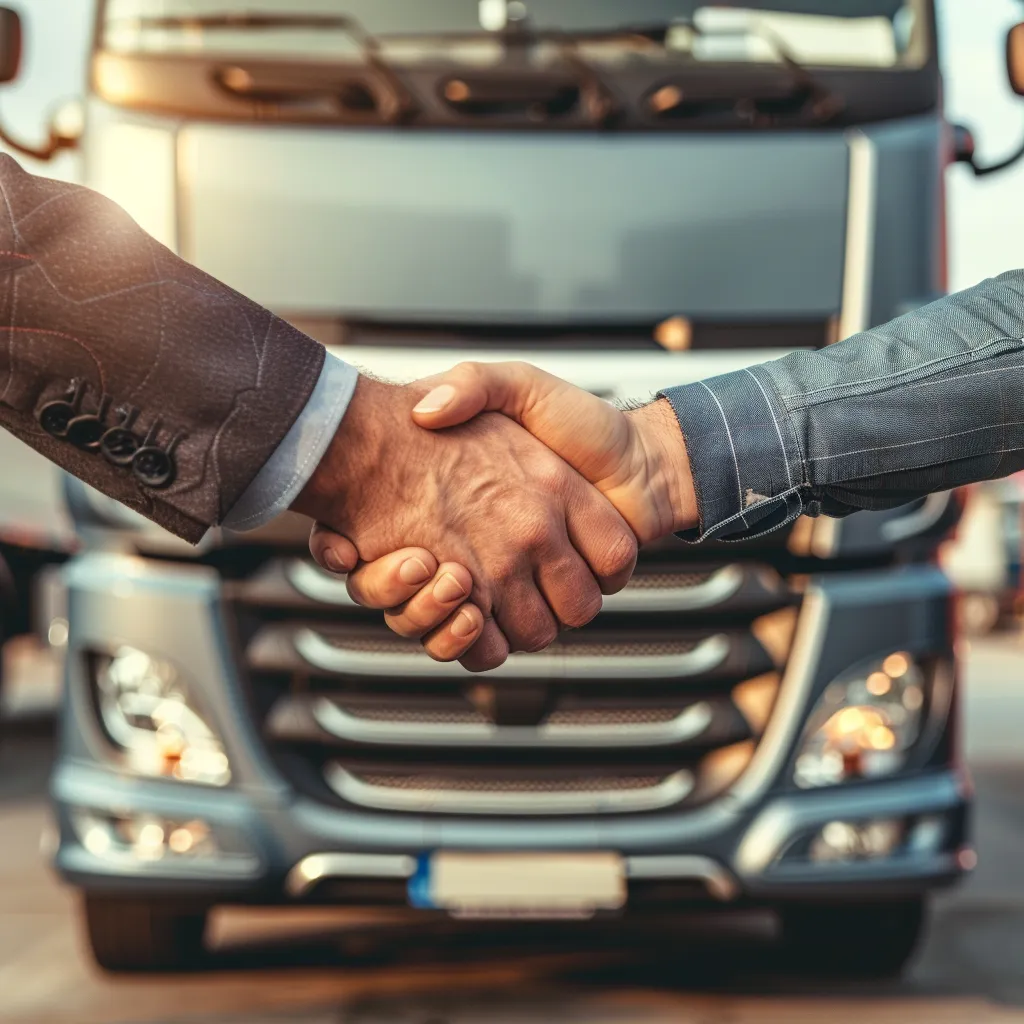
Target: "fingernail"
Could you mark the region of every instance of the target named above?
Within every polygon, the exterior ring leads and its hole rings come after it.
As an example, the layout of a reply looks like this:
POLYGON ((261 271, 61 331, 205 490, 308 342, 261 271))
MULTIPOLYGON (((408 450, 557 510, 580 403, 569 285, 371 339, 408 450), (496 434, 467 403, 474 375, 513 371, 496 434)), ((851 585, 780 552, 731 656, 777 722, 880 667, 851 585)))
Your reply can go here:
POLYGON ((428 414, 439 412, 452 402, 456 395, 456 389, 451 385, 443 384, 430 391, 415 407, 413 411, 417 413, 428 414))
POLYGON ((410 557, 402 563, 399 569, 399 576, 402 582, 408 585, 416 585, 424 582, 431 576, 431 572, 424 563, 424 562, 417 557, 410 557))
POLYGON ((450 629, 451 634, 458 638, 463 638, 468 636, 475 632, 478 627, 476 619, 469 611, 464 609, 455 617, 451 624, 450 629))
POLYGON ((433 589, 433 595, 441 604, 450 603, 465 596, 467 592, 455 577, 450 573, 446 573, 438 580, 433 589))
POLYGON ((347 572, 347 568, 332 549, 328 548, 323 551, 322 556, 323 561, 329 571, 338 574, 343 574, 347 572))

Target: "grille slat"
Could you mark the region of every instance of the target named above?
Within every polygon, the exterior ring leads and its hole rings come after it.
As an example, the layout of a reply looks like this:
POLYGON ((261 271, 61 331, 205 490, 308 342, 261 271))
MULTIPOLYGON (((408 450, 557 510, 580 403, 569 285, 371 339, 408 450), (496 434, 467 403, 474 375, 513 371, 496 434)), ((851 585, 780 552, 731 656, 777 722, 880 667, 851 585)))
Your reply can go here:
POLYGON ((354 770, 333 762, 324 774, 329 785, 342 799, 365 807, 393 811, 482 815, 554 815, 594 813, 622 813, 658 810, 684 800, 694 788, 694 777, 690 771, 678 770, 670 773, 558 775, 512 776, 493 771, 485 777, 440 773, 407 773, 354 770))
POLYGON ((338 698, 297 696, 279 699, 264 728, 269 738, 281 742, 300 742, 328 747, 363 746, 406 750, 421 747, 466 751, 518 751, 587 752, 616 749, 700 751, 745 739, 752 734, 749 725, 731 701, 724 697, 696 701, 682 707, 611 710, 568 708, 554 711, 535 725, 497 725, 479 712, 446 710, 432 714, 414 710, 371 711, 369 717, 350 711, 338 698))
MULTIPOLYGON (((567 634, 561 642, 538 654, 513 654, 503 666, 488 673, 487 679, 607 681, 681 680, 699 677, 738 678, 770 670, 773 664, 762 646, 749 634, 732 630, 674 639, 657 636, 646 639, 615 638, 593 639, 594 633, 567 634)), ((265 626, 250 642, 245 655, 250 671, 308 673, 329 677, 399 678, 464 683, 475 677, 456 663, 435 663, 412 641, 390 638, 383 627, 367 627, 359 632, 315 625, 265 626)))

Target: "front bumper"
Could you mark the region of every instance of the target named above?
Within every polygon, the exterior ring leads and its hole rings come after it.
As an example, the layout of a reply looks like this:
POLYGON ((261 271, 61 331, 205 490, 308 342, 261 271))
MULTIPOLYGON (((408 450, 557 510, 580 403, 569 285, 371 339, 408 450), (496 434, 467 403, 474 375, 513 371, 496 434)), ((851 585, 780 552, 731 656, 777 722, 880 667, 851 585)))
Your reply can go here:
MULTIPOLYGON (((381 904, 405 902, 406 883, 421 853, 450 845, 439 832, 416 845, 388 844, 388 817, 345 820, 348 843, 339 834, 336 812, 307 801, 268 801, 240 790, 183 792, 178 786, 126 778, 98 766, 64 763, 53 778, 61 840, 55 855, 56 870, 71 884, 93 891, 129 892, 156 898, 182 896, 219 903, 272 904, 295 901, 366 902, 367 886, 381 904), (72 807, 125 816, 133 814, 203 820, 230 857, 127 862, 88 851, 72 822, 72 807)), ((655 883, 666 900, 771 903, 792 900, 904 896, 954 882, 964 871, 969 785, 965 776, 951 770, 902 779, 775 797, 755 810, 704 812, 703 835, 696 834, 689 814, 686 845, 645 842, 613 847, 596 835, 578 849, 613 849, 624 855, 631 898, 655 883), (796 841, 835 820, 854 822, 880 818, 920 818, 925 815, 943 821, 943 839, 934 849, 842 864, 790 863, 781 855, 796 841)), ((510 828, 505 850, 561 848, 537 835, 510 828)), ((493 841, 471 844, 462 840, 456 848, 494 850, 493 841)), ((673 828, 671 820, 661 821, 666 833, 673 828)))

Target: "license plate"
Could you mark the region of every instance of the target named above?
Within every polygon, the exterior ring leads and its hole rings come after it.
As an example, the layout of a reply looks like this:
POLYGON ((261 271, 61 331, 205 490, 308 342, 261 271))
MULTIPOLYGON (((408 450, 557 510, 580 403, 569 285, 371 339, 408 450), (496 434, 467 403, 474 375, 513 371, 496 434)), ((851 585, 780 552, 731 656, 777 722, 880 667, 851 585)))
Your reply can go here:
POLYGON ((420 857, 416 873, 409 883, 410 903, 420 908, 445 910, 457 917, 537 918, 588 917, 600 910, 619 909, 625 904, 627 893, 623 857, 613 853, 471 853, 439 851, 420 857))

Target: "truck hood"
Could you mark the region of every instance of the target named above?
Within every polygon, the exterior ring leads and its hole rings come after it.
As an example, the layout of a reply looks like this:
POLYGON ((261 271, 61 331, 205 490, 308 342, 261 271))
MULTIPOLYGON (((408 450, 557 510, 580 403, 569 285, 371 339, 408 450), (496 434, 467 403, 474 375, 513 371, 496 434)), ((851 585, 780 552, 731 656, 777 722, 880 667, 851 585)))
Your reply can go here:
POLYGON ((181 254, 259 302, 281 311, 419 321, 543 323, 655 320, 678 313, 693 317, 827 317, 839 310, 842 285, 849 161, 846 139, 838 132, 751 135, 466 133, 185 125, 179 136, 181 254))

